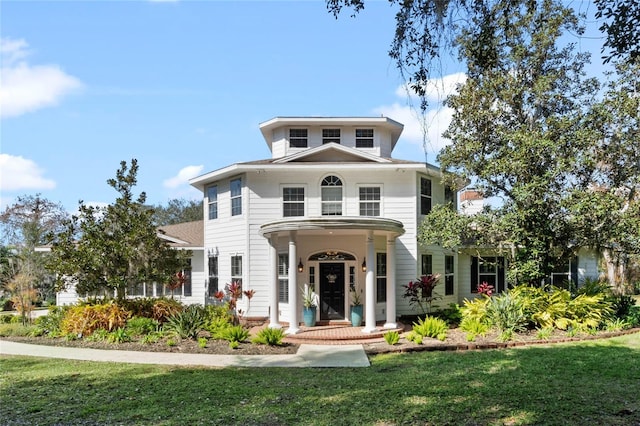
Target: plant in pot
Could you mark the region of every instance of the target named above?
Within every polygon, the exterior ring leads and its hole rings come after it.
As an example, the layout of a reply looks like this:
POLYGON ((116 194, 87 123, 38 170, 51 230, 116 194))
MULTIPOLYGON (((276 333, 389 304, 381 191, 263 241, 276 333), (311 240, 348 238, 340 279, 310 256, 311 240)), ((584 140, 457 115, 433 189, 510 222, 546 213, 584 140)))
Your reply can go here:
POLYGON ((302 290, 303 302, 303 317, 304 325, 310 327, 316 325, 316 319, 317 303, 316 301, 317 297, 313 290, 312 286, 306 285, 306 283, 302 290))
POLYGON ((360 295, 357 290, 352 290, 351 295, 351 308, 350 317, 352 326, 357 327, 362 324, 363 314, 363 307, 360 295))

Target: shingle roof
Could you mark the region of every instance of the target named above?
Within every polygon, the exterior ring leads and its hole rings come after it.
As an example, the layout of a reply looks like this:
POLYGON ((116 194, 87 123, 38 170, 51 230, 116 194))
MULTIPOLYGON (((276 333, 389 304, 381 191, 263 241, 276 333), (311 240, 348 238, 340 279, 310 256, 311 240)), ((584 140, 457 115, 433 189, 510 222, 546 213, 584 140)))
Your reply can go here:
POLYGON ((174 247, 203 247, 204 243, 204 220, 194 221, 158 227, 158 232, 165 235, 170 238, 182 241, 183 242, 170 242, 170 245, 174 247))

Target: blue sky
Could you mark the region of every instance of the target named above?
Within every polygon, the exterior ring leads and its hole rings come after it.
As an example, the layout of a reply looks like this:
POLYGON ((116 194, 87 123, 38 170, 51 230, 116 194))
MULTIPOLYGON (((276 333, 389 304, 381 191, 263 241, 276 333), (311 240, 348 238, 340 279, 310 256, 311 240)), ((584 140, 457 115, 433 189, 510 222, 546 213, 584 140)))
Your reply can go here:
MULTIPOLYGON (((16 196, 37 193, 74 211, 80 199, 87 203, 112 203, 118 195, 105 182, 114 177, 121 161, 137 158, 140 166, 136 194, 145 190, 150 204, 165 204, 171 198, 199 199, 202 195, 188 185, 188 178, 239 162, 271 157, 257 126, 276 116, 388 116, 406 125, 393 156, 397 158, 425 161, 420 127, 410 107, 396 67, 387 54, 394 32, 394 11, 386 1, 371 1, 355 20, 345 13, 337 20, 327 12, 324 1, 241 2, 203 1, 2 1, 0 5, 0 29, 2 40, 2 80, 0 84, 0 207, 13 203, 16 196)), ((432 163, 444 141, 437 135, 446 129, 450 112, 435 105, 461 77, 462 66, 452 61, 443 63, 438 73, 445 78, 433 81, 433 109, 428 116, 431 139, 425 157, 432 163)), ((594 63, 599 64, 600 34, 593 30, 579 42, 581 50, 594 50, 594 63)), ((575 2, 583 9, 595 9, 589 2, 575 2)))

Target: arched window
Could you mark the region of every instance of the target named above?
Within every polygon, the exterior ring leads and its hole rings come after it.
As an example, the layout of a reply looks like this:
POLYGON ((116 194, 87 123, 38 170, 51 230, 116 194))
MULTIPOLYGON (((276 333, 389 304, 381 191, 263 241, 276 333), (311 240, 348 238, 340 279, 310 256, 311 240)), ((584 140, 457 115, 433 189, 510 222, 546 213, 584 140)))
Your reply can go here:
POLYGON ((337 176, 328 176, 323 179, 321 185, 322 207, 322 215, 342 215, 342 182, 337 176))

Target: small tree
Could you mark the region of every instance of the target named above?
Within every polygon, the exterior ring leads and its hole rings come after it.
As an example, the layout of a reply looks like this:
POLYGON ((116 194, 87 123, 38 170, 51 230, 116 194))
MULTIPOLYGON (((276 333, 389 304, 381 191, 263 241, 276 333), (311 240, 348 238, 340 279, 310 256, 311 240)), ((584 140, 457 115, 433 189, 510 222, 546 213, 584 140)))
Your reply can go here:
POLYGON ((425 275, 414 281, 409 282, 408 285, 404 285, 405 291, 402 297, 410 299, 408 300, 413 309, 419 308, 423 315, 431 312, 434 307, 433 302, 441 298, 442 297, 433 291, 439 280, 440 276, 439 274, 432 274, 428 275, 425 275))
POLYGON ((191 252, 175 250, 157 236, 157 232, 152 220, 153 210, 145 206, 146 195, 143 191, 138 198, 134 200, 132 190, 137 181, 136 176, 138 169, 137 160, 132 159, 130 167, 123 161, 115 179, 110 179, 106 182, 121 195, 114 203, 105 208, 89 206, 80 201, 79 213, 66 222, 64 231, 52 237, 52 250, 48 267, 57 274, 57 288, 62 289, 73 282, 79 294, 100 291, 114 292, 120 300, 125 297, 127 289, 139 283, 150 282, 169 284, 186 265, 191 252))
POLYGON ((31 319, 31 313, 33 310, 33 303, 38 299, 38 294, 34 286, 34 277, 26 273, 19 273, 12 281, 7 284, 7 289, 11 295, 11 300, 15 308, 21 316, 23 325, 26 325, 31 319))

